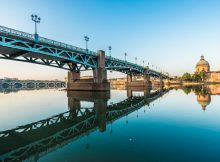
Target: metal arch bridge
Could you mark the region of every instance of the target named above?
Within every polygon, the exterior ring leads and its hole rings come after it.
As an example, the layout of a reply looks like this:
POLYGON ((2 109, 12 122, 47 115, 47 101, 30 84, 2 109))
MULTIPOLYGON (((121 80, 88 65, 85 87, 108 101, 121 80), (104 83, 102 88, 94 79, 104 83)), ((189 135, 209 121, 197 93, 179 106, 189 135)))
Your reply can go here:
MULTIPOLYGON (((97 123, 97 114, 93 108, 85 109, 82 108, 77 110, 77 117, 72 119, 72 112, 70 111, 57 115, 47 119, 32 123, 9 130, 0 132, 0 162, 13 161, 20 161, 28 158, 28 159, 32 160, 38 158, 63 146, 69 143, 70 141, 75 140, 83 136, 88 135, 88 133, 96 130, 99 123, 97 123)), ((152 93, 148 96, 131 97, 119 103, 107 106, 106 117, 106 122, 111 123, 116 120, 135 111, 143 106, 152 102, 165 94, 169 90, 164 90, 158 91, 152 93)))
MULTIPOLYGON (((25 62, 38 64, 50 66, 68 70, 77 72, 92 69, 98 67, 97 58, 97 53, 86 49, 84 49, 63 43, 48 39, 47 38, 39 37, 37 43, 35 40, 34 35, 9 28, 0 26, 0 59, 6 59, 25 62)), ((164 74, 154 70, 150 69, 146 71, 144 67, 136 64, 108 56, 105 56, 105 65, 107 70, 112 70, 117 71, 128 74, 147 74, 151 76, 156 77, 169 78, 168 74, 164 74)))

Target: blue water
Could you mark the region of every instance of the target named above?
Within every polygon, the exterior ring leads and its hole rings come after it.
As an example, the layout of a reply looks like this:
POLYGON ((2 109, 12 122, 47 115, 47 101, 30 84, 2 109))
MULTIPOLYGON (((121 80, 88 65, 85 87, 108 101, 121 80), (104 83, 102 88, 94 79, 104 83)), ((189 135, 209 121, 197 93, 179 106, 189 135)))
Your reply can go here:
MULTIPOLYGON (((208 103, 204 111, 197 99, 197 95, 193 92, 187 94, 181 89, 170 91, 148 105, 144 106, 130 114, 107 124, 105 131, 100 133, 99 128, 92 132, 88 132, 76 139, 70 139, 64 144, 60 144, 54 149, 47 148, 47 152, 43 154, 37 153, 30 155, 26 160, 34 159, 41 162, 62 162, 110 162, 114 161, 119 162, 144 162, 148 161, 153 162, 196 162, 220 162, 220 156, 219 152, 220 148, 220 103, 219 96, 210 94, 212 101, 205 101, 208 103)), ((18 126, 27 124, 44 119, 63 112, 68 111, 68 99, 66 91, 56 90, 37 90, 33 91, 20 91, 16 93, 0 94, 0 131, 12 129, 18 126)), ((108 105, 120 102, 127 98, 127 90, 111 90, 111 97, 107 102, 108 105)), ((95 105, 91 102, 84 101, 80 103, 82 107, 91 107, 95 105)), ((142 92, 135 92, 136 97, 142 95, 142 92)))

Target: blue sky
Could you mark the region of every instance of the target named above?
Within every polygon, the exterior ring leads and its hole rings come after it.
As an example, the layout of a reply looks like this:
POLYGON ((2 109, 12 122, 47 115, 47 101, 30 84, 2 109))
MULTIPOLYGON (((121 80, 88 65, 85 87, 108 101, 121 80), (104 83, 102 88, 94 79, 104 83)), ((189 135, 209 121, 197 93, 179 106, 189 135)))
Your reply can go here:
MULTIPOLYGON (((124 59, 124 52, 128 53, 128 60, 134 62, 134 58, 137 57, 138 61, 141 66, 143 60, 168 72, 172 75, 179 75, 185 72, 193 72, 197 61, 199 60, 201 54, 203 54, 211 66, 211 70, 220 70, 219 62, 220 58, 220 1, 208 0, 112 0, 36 0, 0 0, 1 17, 0 18, 0 25, 31 33, 34 33, 34 25, 30 18, 31 13, 39 15, 42 19, 38 29, 41 36, 71 44, 76 46, 85 47, 84 35, 90 36, 89 49, 96 51, 100 49, 105 50, 108 54, 108 46, 112 45, 112 56, 122 59, 124 59)), ((11 61, 0 60, 0 69, 1 77, 17 77, 23 79, 29 78, 32 79, 63 79, 66 75, 67 71, 49 67, 24 63, 20 63, 11 61)), ((122 76, 113 72, 112 76, 122 76)))

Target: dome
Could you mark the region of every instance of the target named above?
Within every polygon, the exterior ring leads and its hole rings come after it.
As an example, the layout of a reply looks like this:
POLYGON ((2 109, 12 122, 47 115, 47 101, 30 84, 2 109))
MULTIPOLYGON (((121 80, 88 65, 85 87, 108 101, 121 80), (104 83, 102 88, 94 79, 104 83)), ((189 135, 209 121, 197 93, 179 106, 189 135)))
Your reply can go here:
POLYGON ((208 105, 209 105, 211 101, 211 97, 208 93, 207 95, 202 96, 204 95, 198 95, 197 98, 198 103, 200 104, 203 110, 205 110, 208 105))
POLYGON ((210 103, 210 101, 198 101, 198 102, 201 106, 204 111, 206 108, 210 103))
POLYGON ((202 55, 200 61, 195 65, 198 66, 205 66, 203 65, 208 66, 209 66, 209 63, 204 59, 204 55, 203 57, 202 55))

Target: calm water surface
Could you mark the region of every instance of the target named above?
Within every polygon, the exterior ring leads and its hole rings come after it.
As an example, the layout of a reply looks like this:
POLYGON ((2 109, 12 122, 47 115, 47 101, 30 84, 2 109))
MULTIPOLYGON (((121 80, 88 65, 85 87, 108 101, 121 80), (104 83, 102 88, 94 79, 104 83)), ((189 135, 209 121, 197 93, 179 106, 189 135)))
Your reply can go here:
POLYGON ((149 161, 164 162, 187 162, 191 161, 206 162, 220 162, 220 90, 219 86, 212 86, 210 87, 196 87, 180 89, 160 90, 143 91, 111 90, 110 94, 102 93, 67 92, 59 90, 44 90, 22 91, 7 93, 0 93, 0 159, 13 160, 9 155, 17 157, 17 161, 62 162, 60 161, 71 162, 143 162, 149 161), (19 129, 13 129, 19 127, 19 129))

